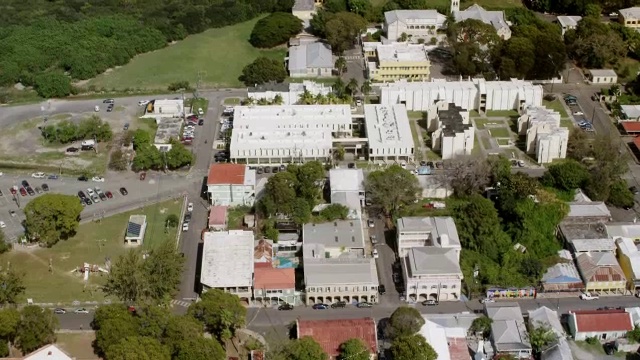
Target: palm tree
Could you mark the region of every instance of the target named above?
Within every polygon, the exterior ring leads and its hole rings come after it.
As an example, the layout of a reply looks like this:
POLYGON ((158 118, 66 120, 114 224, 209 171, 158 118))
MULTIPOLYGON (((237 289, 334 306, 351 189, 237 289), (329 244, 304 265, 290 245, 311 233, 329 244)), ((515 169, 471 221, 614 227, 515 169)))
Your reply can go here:
POLYGON ((263 105, 268 105, 269 103, 269 101, 265 98, 260 98, 259 100, 258 98, 257 105, 258 105, 265 106, 263 105))
POLYGON ((250 106, 255 104, 256 100, 254 98, 250 97, 241 102, 243 105, 250 106))
POLYGON ((314 97, 306 88, 303 93, 300 96, 299 100, 299 104, 308 105, 313 104, 314 101, 314 97))
POLYGON ((343 97, 345 93, 345 85, 341 78, 337 78, 332 87, 334 94, 339 98, 343 98, 343 97))
POLYGON ((337 70, 340 76, 347 70, 347 64, 346 59, 342 56, 340 56, 335 62, 335 67, 337 70))
POLYGON ((347 91, 353 96, 358 90, 359 89, 359 85, 357 79, 353 78, 351 78, 346 86, 347 91))
POLYGON ((367 97, 372 90, 371 84, 370 81, 366 80, 365 80, 362 85, 360 91, 364 94, 365 98, 365 103, 367 97))
POLYGON ((329 93, 326 97, 327 100, 329 104, 338 104, 339 102, 339 100, 337 96, 333 93, 329 93))
POLYGON ((272 104, 277 105, 282 105, 283 103, 283 98, 280 94, 276 94, 273 99, 272 104))
POLYGON ((323 105, 327 103, 327 99, 323 94, 319 93, 315 96, 315 104, 323 105))

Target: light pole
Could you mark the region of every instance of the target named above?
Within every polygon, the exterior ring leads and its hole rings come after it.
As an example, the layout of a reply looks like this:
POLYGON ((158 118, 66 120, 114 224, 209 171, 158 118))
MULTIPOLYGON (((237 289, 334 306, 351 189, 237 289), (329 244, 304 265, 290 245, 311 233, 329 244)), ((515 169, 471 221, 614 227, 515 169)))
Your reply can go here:
MULTIPOLYGON (((556 65, 552 58, 551 54, 548 54, 548 57, 553 65, 554 69, 553 73, 554 72, 555 74, 556 65)), ((554 78, 552 75, 551 82, 551 94, 553 94, 553 88, 555 83, 554 78)))

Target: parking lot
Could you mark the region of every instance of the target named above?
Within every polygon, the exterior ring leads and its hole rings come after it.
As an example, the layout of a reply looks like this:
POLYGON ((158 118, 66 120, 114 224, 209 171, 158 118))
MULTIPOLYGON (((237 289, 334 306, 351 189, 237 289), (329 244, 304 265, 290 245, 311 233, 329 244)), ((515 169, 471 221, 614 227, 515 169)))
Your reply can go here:
POLYGON ((595 133, 595 129, 592 122, 594 120, 586 118, 588 114, 585 114, 583 109, 578 102, 577 97, 566 93, 563 97, 564 102, 568 106, 572 116, 576 123, 579 128, 588 133, 595 133))

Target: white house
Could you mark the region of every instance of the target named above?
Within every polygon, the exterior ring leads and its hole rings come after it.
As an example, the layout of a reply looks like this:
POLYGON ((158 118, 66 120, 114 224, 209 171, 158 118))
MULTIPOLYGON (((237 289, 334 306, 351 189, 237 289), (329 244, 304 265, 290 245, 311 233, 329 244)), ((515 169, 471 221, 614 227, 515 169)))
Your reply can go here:
POLYGON ((569 311, 569 315, 567 321, 571 335, 576 341, 583 341, 590 337, 594 337, 602 341, 609 341, 618 339, 624 337, 627 332, 634 329, 632 315, 624 310, 617 310, 593 310, 569 311))
POLYGON ((207 179, 207 191, 211 205, 235 206, 242 205, 251 206, 255 200, 256 172, 245 165, 228 163, 217 163, 211 165, 207 179))
POLYGON ((288 56, 285 60, 288 64, 289 75, 294 78, 319 77, 331 77, 334 66, 334 62, 331 48, 327 43, 317 42, 304 42, 299 45, 289 47, 289 52, 288 56))
POLYGON ((566 157, 569 133, 569 129, 565 127, 560 127, 560 115, 557 111, 548 109, 544 107, 529 106, 525 108, 524 112, 518 119, 518 125, 519 135, 526 135, 526 152, 530 154, 536 154, 538 163, 549 163, 556 159, 562 159, 566 157))
POLYGON ((203 238, 204 243, 203 247, 202 264, 200 281, 204 292, 210 289, 219 289, 239 296, 241 300, 248 303, 252 297, 252 292, 254 268, 254 235, 252 231, 236 230, 230 230, 225 232, 205 232, 203 238))
POLYGON ((331 156, 334 138, 349 137, 352 133, 352 119, 350 105, 283 105, 281 106, 238 106, 234 108, 234 127, 231 138, 230 151, 230 158, 234 161, 242 161, 249 164, 280 164, 292 162, 303 162, 312 160, 327 161, 331 156))
POLYGON ((350 303, 367 302, 378 303, 378 290, 379 282, 374 258, 337 258, 327 259, 320 255, 316 257, 304 259, 304 282, 306 297, 306 304, 325 303, 329 304, 340 301, 350 303))
POLYGON ((405 298, 410 302, 423 301, 429 299, 440 301, 457 301, 460 299, 461 283, 463 276, 459 263, 458 252, 456 248, 448 248, 432 246, 427 246, 423 247, 416 247, 409 249, 407 255, 401 261, 406 288, 405 298))
POLYGON ((404 105, 399 104, 377 105, 368 104, 364 106, 364 110, 366 130, 369 146, 369 160, 379 160, 412 161, 414 157, 414 144, 407 114, 407 110, 404 105))
POLYGON ((434 150, 440 151, 443 160, 450 159, 462 155, 471 155, 474 146, 475 136, 475 130, 470 121, 469 112, 459 107, 452 103, 439 102, 427 112, 427 122, 429 127, 434 127, 436 128, 432 135, 432 146, 434 150), (433 126, 429 123, 433 123, 433 126))
POLYGON ((452 103, 466 110, 476 110, 483 113, 490 110, 521 110, 528 106, 542 106, 543 94, 542 87, 523 80, 513 79, 509 81, 486 81, 482 79, 475 79, 456 81, 447 81, 443 79, 433 79, 429 82, 409 82, 402 80, 391 83, 378 84, 380 93, 380 103, 384 105, 405 104, 408 111, 426 111, 438 102, 452 103))
POLYGON ((282 99, 282 105, 294 105, 299 103, 302 95, 306 92, 313 96, 321 95, 326 96, 332 92, 331 86, 306 80, 301 83, 270 83, 247 88, 248 97, 255 100, 259 100, 263 99, 272 103, 278 96, 282 99))
POLYGON ((449 217, 403 217, 397 220, 397 232, 396 236, 399 256, 402 257, 406 256, 411 248, 418 247, 427 247, 432 246, 446 248, 452 248, 456 250, 458 258, 461 250, 461 244, 453 218, 449 217))
POLYGON ((578 22, 583 18, 580 16, 559 16, 558 15, 557 20, 561 28, 562 34, 564 36, 566 31, 577 28, 578 22))
POLYGON ((421 38, 427 42, 436 35, 436 31, 444 28, 446 20, 446 16, 439 13, 435 10, 394 10, 385 12, 384 16, 385 18, 383 30, 390 41, 397 41, 403 33, 407 35, 411 41, 416 42, 421 38))
POLYGON ((58 347, 54 344, 50 344, 42 347, 24 356, 21 360, 73 360, 76 359, 71 357, 58 347))
POLYGON ((504 11, 488 11, 479 5, 475 4, 464 10, 455 10, 452 6, 452 13, 457 23, 469 19, 473 19, 481 21, 486 24, 492 25, 496 30, 498 36, 504 40, 508 40, 511 36, 511 31, 505 16, 504 11))
POLYGON ((362 206, 364 206, 365 200, 364 175, 362 169, 347 169, 337 168, 329 170, 329 181, 331 193, 330 197, 332 204, 340 204, 345 206, 354 211, 359 218, 362 206))
POLYGON ((587 73, 587 77, 589 81, 593 84, 613 84, 617 83, 618 79, 617 73, 611 69, 589 69, 587 73))
POLYGON ((145 114, 141 117, 146 118, 173 118, 184 117, 185 114, 184 103, 183 99, 159 99, 157 100, 151 100, 145 107, 145 114))

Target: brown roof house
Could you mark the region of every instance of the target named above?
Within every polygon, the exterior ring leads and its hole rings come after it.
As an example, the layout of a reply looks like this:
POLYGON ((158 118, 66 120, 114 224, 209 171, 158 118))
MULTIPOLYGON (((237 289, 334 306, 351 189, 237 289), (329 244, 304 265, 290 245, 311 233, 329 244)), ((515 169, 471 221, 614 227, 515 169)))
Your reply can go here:
POLYGON ((298 301, 298 297, 295 290, 295 268, 276 268, 272 267, 271 263, 260 263, 256 262, 254 265, 254 280, 253 289, 254 301, 260 305, 278 305, 284 303, 295 305, 298 301))
POLYGON ((340 345, 350 339, 357 338, 363 341, 370 350, 370 358, 374 359, 377 353, 378 348, 376 322, 371 318, 363 318, 359 319, 323 320, 297 320, 297 339, 307 336, 311 336, 320 345, 331 360, 337 359, 340 354, 339 349, 340 345))
POLYGON ((585 288, 587 292, 603 293, 608 294, 624 294, 626 290, 626 278, 623 271, 618 262, 614 254, 610 252, 589 252, 580 254, 576 260, 578 269, 585 284, 585 288))
POLYGON ((624 310, 588 310, 586 311, 570 311, 568 321, 570 332, 575 340, 584 341, 586 338, 595 337, 601 340, 614 340, 624 337, 627 332, 634 329, 632 315, 624 310))

